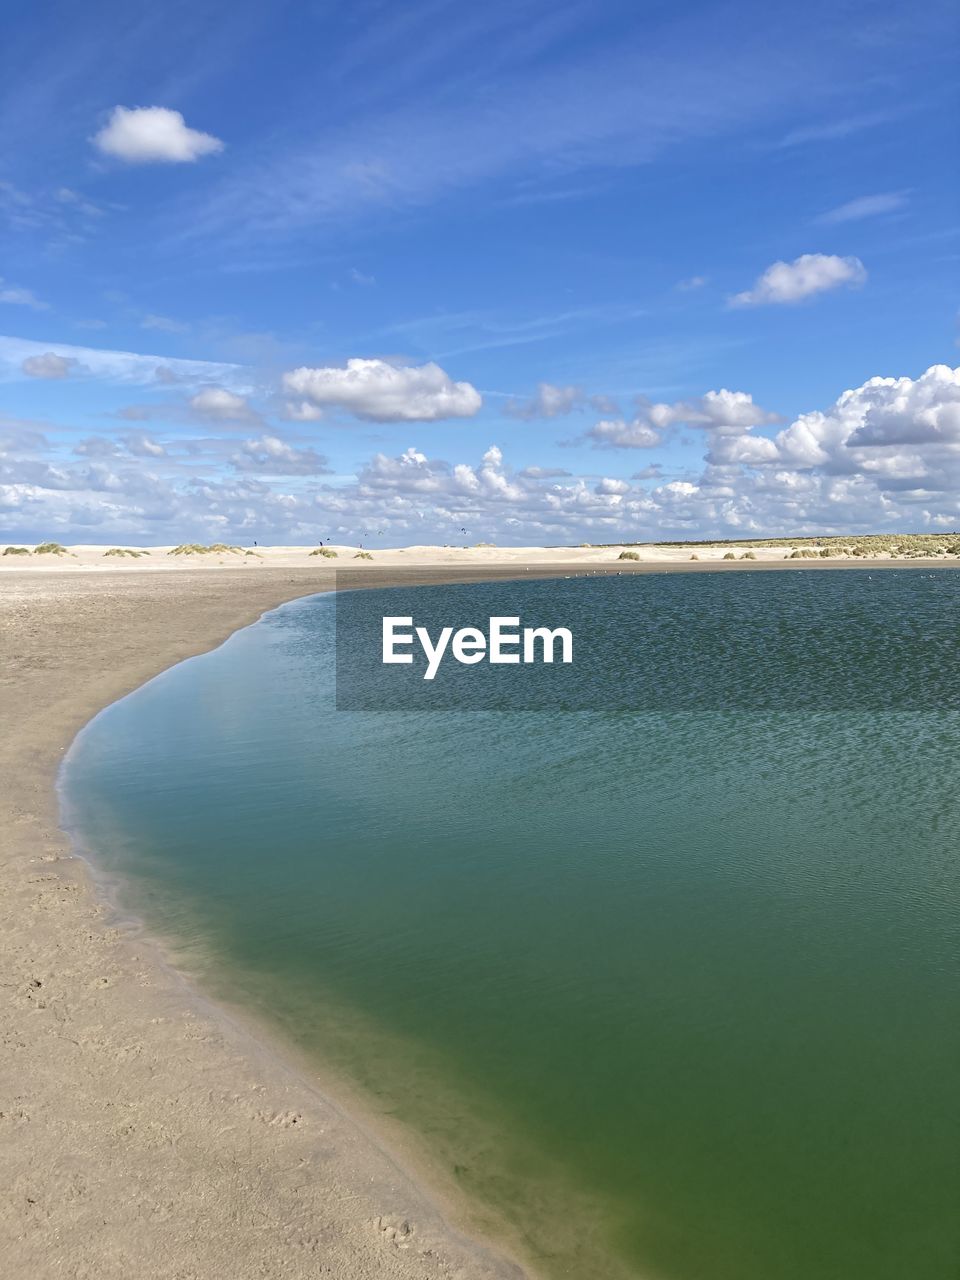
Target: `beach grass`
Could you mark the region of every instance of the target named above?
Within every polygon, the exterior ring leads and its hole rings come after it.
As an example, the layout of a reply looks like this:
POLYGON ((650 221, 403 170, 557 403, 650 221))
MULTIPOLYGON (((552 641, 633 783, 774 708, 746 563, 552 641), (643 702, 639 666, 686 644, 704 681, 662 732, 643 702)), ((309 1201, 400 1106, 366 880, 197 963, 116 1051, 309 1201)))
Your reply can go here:
POLYGON ((169 550, 167 555, 190 555, 231 553, 236 554, 244 554, 244 549, 238 546, 230 545, 221 542, 208 545, 195 543, 189 544, 181 544, 169 550))

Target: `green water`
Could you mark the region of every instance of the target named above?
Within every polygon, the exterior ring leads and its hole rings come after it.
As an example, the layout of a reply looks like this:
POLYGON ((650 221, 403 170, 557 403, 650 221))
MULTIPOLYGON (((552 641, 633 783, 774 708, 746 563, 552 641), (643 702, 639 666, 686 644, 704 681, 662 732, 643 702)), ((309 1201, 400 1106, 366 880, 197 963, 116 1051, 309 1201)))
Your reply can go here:
MULTIPOLYGON (((373 1109, 406 1126, 444 1178, 461 1185, 479 1223, 505 1233, 549 1276, 694 1280, 954 1280, 957 1273, 960 1138, 957 944, 960 736, 951 648, 960 612, 960 573, 882 575, 882 613, 923 628, 915 642, 936 645, 943 687, 925 671, 913 711, 845 707, 843 662, 819 670, 816 685, 837 690, 805 710, 671 709, 670 681, 643 705, 637 689, 602 688, 609 662, 585 670, 607 711, 336 711, 333 682, 333 602, 326 596, 278 610, 213 653, 178 667, 102 714, 80 736, 63 771, 66 817, 126 908, 140 913, 212 991, 261 1011, 328 1068, 356 1083, 373 1109)), ((547 585, 579 636, 603 617, 649 615, 668 595, 694 622, 673 689, 698 678, 696 626, 709 626, 704 591, 725 592, 765 628, 824 627, 828 601, 876 602, 874 579, 847 573, 807 575, 802 591, 784 575, 732 575, 708 590, 700 577, 547 585)), ((469 587, 481 613, 519 607, 544 583, 469 587)), ((775 647, 755 651, 743 686, 774 688, 775 647)), ((857 608, 827 634, 825 651, 857 652, 857 608)), ((369 592, 369 608, 399 613, 394 595, 369 592)), ((882 687, 888 654, 869 681, 882 687)))

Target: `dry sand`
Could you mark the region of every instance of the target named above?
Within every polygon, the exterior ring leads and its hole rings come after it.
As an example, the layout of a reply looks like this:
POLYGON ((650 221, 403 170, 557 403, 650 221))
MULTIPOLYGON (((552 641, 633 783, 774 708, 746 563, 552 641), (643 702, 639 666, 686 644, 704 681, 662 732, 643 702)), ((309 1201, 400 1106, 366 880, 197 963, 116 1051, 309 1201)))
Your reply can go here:
MULTIPOLYGON (((524 1274, 508 1259, 459 1234, 372 1134, 322 1095, 310 1079, 194 995, 143 935, 116 927, 59 828, 54 777, 74 734, 100 709, 180 659, 209 649, 280 602, 333 586, 333 562, 307 558, 303 548, 276 550, 238 567, 236 556, 204 557, 206 567, 153 554, 146 562, 103 561, 102 548, 73 549, 75 557, 7 557, 0 575, 0 703, 3 713, 0 806, 0 961, 5 998, 0 1063, 0 1272, 40 1280, 48 1277, 243 1280, 255 1277, 452 1277, 485 1280, 524 1274)), ((618 564, 611 550, 494 552, 422 548, 376 554, 376 561, 341 562, 347 582, 373 586, 396 581, 444 581, 601 571, 659 572, 671 566, 665 557, 643 565, 618 564)), ((686 556, 674 569, 733 569, 733 564, 688 564, 686 556)), ((829 567, 778 559, 781 568, 829 567)))

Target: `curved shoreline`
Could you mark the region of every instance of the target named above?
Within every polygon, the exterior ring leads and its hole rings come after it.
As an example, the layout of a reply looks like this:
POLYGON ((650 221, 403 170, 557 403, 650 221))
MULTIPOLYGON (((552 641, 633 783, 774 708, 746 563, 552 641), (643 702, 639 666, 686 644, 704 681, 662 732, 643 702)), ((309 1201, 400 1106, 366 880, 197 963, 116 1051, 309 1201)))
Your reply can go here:
MULTIPOLYGON (((536 1280, 537 1273, 527 1261, 521 1267, 511 1262, 512 1251, 502 1238, 505 1232, 486 1232, 470 1224, 471 1206, 468 1198, 454 1188, 448 1195, 441 1192, 438 1184, 449 1179, 408 1127, 376 1113, 355 1082, 336 1074, 328 1064, 302 1050, 265 1016, 236 998, 207 992, 202 975, 180 965, 175 955, 176 941, 157 934, 143 917, 120 906, 123 877, 114 877, 97 861, 97 850, 70 816, 70 799, 63 772, 91 726, 113 708, 188 664, 217 653, 242 633, 261 624, 270 615, 336 592, 336 587, 297 596, 266 610, 251 622, 231 632, 215 647, 179 660, 100 709, 79 730, 61 760, 55 782, 61 826, 74 856, 80 859, 109 921, 133 944, 145 951, 171 982, 181 989, 185 1001, 197 1014, 224 1026, 246 1056, 261 1063, 268 1076, 279 1074, 305 1090, 318 1106, 335 1110, 345 1123, 353 1124, 393 1170, 400 1184, 408 1184, 414 1196, 422 1198, 438 1229, 447 1233, 466 1251, 492 1268, 490 1275, 536 1280), (415 1153, 405 1148, 422 1148, 415 1153)), ((365 589, 388 589, 364 583, 365 589)))
POLYGON ((520 1269, 452 1229, 425 1194, 363 1126, 310 1086, 287 1060, 187 986, 147 940, 113 924, 88 869, 59 828, 56 781, 65 748, 93 716, 173 665, 211 649, 279 604, 334 586, 332 574, 309 570, 266 575, 192 574, 62 578, 28 582, 20 574, 3 594, 4 700, 7 717, 3 762, 9 800, 0 801, 0 826, 10 838, 0 871, 3 924, 0 956, 13 1001, 0 1062, 0 1169, 10 1193, 0 1211, 0 1256, 18 1274, 127 1276, 316 1275, 321 1263, 339 1276, 459 1276, 481 1280, 522 1275, 520 1269))

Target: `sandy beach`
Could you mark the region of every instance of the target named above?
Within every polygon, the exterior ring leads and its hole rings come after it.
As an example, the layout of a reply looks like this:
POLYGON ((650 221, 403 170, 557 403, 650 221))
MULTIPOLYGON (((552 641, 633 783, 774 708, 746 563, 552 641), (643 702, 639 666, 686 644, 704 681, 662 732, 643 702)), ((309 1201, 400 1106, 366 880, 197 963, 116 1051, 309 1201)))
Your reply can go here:
POLYGON ((7 1193, 0 1208, 0 1257, 8 1274, 32 1277, 344 1277, 448 1277, 483 1280, 527 1274, 513 1259, 463 1235, 363 1122, 345 1114, 282 1056, 199 1001, 141 934, 117 926, 59 827, 55 784, 58 767, 75 734, 97 711, 178 661, 211 648, 283 601, 334 587, 334 566, 343 586, 445 581, 590 572, 865 567, 852 561, 784 561, 782 550, 745 565, 653 554, 624 564, 610 548, 500 551, 414 548, 375 554, 371 561, 309 559, 305 548, 269 549, 260 557, 204 556, 205 567, 155 548, 149 559, 104 561, 102 548, 73 548, 65 556, 8 558, 0 573, 0 676, 4 711, 0 944, 7 1001, 0 1066, 0 1170, 7 1193))

